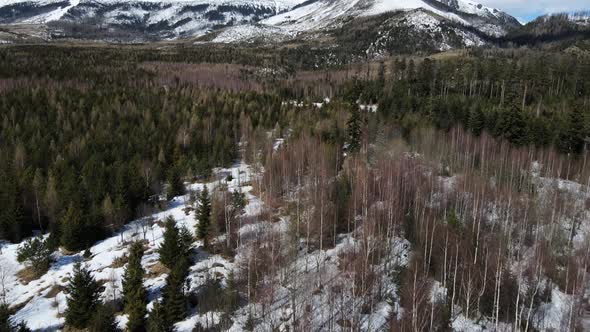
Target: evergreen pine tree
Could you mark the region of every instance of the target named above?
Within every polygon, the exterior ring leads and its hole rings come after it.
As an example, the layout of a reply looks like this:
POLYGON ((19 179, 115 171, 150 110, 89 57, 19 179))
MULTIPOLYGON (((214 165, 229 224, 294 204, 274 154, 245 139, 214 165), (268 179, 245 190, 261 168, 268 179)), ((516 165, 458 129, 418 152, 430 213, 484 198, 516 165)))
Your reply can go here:
POLYGON ((63 217, 61 221, 61 237, 60 241, 62 246, 67 250, 72 251, 78 251, 84 249, 84 242, 83 237, 84 227, 81 216, 78 210, 71 203, 68 209, 63 217))
POLYGON ((188 264, 186 258, 182 257, 177 258, 177 262, 171 272, 166 279, 166 283, 162 292, 162 298, 163 296, 162 304, 165 309, 165 316, 167 321, 172 322, 176 322, 182 320, 186 315, 186 307, 187 305, 184 290, 186 278, 188 274, 188 264))
POLYGON ((485 126, 485 118, 483 113, 480 107, 474 107, 476 108, 472 109, 469 115, 469 119, 468 124, 469 130, 476 136, 480 136, 485 126))
POLYGON ((528 133, 528 129, 524 114, 516 107, 511 108, 513 109, 501 112, 498 120, 498 124, 496 128, 496 134, 501 137, 507 140, 511 143, 518 146, 527 145, 529 136, 528 133))
POLYGON ((58 249, 60 245, 61 241, 61 221, 54 221, 56 222, 52 222, 49 226, 49 235, 47 239, 47 243, 48 247, 51 251, 54 251, 58 249))
POLYGON ((88 332, 118 332, 119 330, 116 322, 113 308, 107 305, 99 305, 97 309, 91 319, 88 328, 88 332))
POLYGON ((143 284, 143 280, 145 272, 142 267, 141 261, 144 251, 142 242, 136 242, 131 245, 129 261, 122 279, 124 312, 129 315, 127 326, 127 331, 134 332, 141 332, 145 331, 145 317, 147 313, 146 307, 147 303, 147 294, 143 284))
POLYGON ((182 225, 179 229, 179 234, 181 253, 184 257, 189 257, 193 241, 194 241, 193 236, 188 228, 184 225, 182 225))
POLYGON ((361 146, 361 121, 359 109, 355 107, 352 111, 351 116, 347 123, 348 147, 348 151, 351 153, 355 153, 359 151, 361 146))
POLYGON ((147 332, 170 332, 174 331, 174 327, 172 323, 166 319, 166 314, 165 309, 161 301, 156 301, 151 311, 147 321, 147 332))
POLYGON ((238 307, 239 295, 233 272, 231 272, 227 279, 227 286, 224 292, 225 293, 224 306, 225 313, 229 315, 235 311, 238 307))
POLYGON ((247 203, 245 196, 245 194, 241 192, 236 189, 237 190, 234 190, 231 197, 231 202, 232 214, 235 218, 236 217, 242 214, 247 203))
POLYGON ((48 244, 48 241, 44 239, 40 236, 25 241, 22 245, 18 247, 17 254, 17 259, 19 263, 25 263, 29 267, 33 269, 38 276, 42 275, 49 269, 51 261, 51 251, 48 244))
POLYGON ((119 229, 124 226, 125 222, 130 215, 128 207, 122 194, 118 194, 116 198, 114 203, 113 210, 114 214, 113 215, 113 222, 116 229, 119 229))
POLYGON ((100 290, 100 286, 93 278, 90 271, 83 267, 79 262, 75 264, 72 276, 67 287, 68 294, 67 301, 67 307, 65 314, 66 324, 79 329, 86 328, 99 303, 100 290))
POLYGON ((4 304, 0 304, 0 332, 10 332, 12 328, 10 322, 9 317, 10 319, 10 311, 8 305, 4 304))
POLYGON ((18 191, 14 192, 10 189, 7 188, 0 199, 0 206, 3 206, 0 210, 0 238, 6 239, 14 243, 18 242, 29 233, 25 228, 25 219, 23 211, 23 207, 20 199, 20 194, 18 191))
POLYGON ((558 146, 559 150, 564 153, 569 153, 578 154, 583 151, 586 137, 585 128, 585 121, 582 107, 575 107, 571 112, 569 112, 565 127, 559 137, 558 146))
POLYGON ((4 164, 0 162, 0 238, 16 243, 22 240, 22 238, 31 234, 32 228, 31 218, 25 217, 26 207, 23 202, 23 194, 19 181, 19 175, 15 172, 14 165, 10 163, 4 164))
POLYGON ((58 222, 57 218, 58 210, 60 209, 60 205, 59 198, 57 190, 57 180, 51 171, 49 171, 45 192, 43 199, 43 204, 49 219, 50 223, 54 223, 58 222))
POLYGON ((204 246, 206 248, 208 247, 211 228, 211 201, 208 190, 206 186, 204 188, 199 196, 199 205, 196 212, 197 226, 196 232, 197 234, 197 238, 203 240, 204 246))
POLYGON ((165 225, 165 230, 163 236, 163 241, 158 251, 160 258, 160 262, 164 265, 170 269, 172 269, 176 263, 181 252, 179 231, 176 225, 176 222, 172 216, 168 216, 166 220, 165 225))
POLYGON ((185 191, 184 184, 180 175, 180 171, 177 166, 173 166, 169 169, 167 179, 168 177, 168 182, 167 199, 170 200, 176 196, 183 195, 185 191))

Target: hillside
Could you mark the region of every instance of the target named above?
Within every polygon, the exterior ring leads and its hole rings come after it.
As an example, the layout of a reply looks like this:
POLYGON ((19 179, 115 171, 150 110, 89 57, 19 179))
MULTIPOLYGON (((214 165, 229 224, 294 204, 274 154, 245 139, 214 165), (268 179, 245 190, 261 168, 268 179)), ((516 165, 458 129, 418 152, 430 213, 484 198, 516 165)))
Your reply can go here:
MULTIPOLYGON (((56 43, 0 46, 0 154, 0 192, 0 328, 9 332, 86 330, 90 332, 149 331, 336 331, 582 331, 590 322, 590 169, 588 165, 590 58, 550 49, 477 49, 439 53, 434 56, 399 56, 336 66, 318 66, 323 54, 314 49, 213 44, 176 44, 116 45, 56 43)), ((419 10, 377 16, 384 21, 426 11, 419 10)))
POLYGON ((546 44, 564 44, 568 46, 578 41, 586 41, 590 39, 590 13, 586 12, 570 14, 566 13, 547 15, 539 17, 525 25, 520 29, 514 31, 506 37, 507 39, 518 44, 532 46, 546 44))

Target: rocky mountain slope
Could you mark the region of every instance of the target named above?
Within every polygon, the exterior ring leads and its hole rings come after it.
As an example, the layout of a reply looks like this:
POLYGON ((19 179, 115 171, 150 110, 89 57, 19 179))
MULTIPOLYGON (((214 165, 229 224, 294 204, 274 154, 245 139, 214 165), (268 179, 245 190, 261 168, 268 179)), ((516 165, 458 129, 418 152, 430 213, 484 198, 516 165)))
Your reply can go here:
POLYGON ((66 34, 73 34, 73 26, 87 34, 103 31, 103 35, 115 34, 121 31, 140 36, 150 36, 160 38, 177 38, 187 36, 202 35, 219 28, 261 20, 287 10, 298 4, 302 0, 242 0, 238 1, 226 0, 168 0, 156 1, 152 0, 134 1, 104 0, 71 0, 9 1, 1 0, 0 5, 0 23, 6 24, 27 23, 51 23, 66 34))
POLYGON ((242 0, 238 1, 222 0, 137 0, 131 1, 109 0, 0 0, 0 24, 48 24, 53 27, 55 37, 62 36, 95 39, 121 39, 125 40, 166 39, 203 36, 213 32, 212 40, 218 42, 239 42, 261 40, 277 41, 299 37, 304 34, 321 33, 346 26, 348 21, 390 14, 391 20, 379 28, 387 35, 392 27, 403 26, 437 41, 434 48, 441 50, 458 46, 480 45, 486 42, 476 34, 495 37, 503 36, 520 24, 508 14, 467 0, 268 0, 242 0))
POLYGON ((590 48, 590 12, 580 12, 576 13, 563 13, 541 16, 509 34, 503 38, 514 45, 539 46, 554 48, 562 50, 570 49, 583 50, 587 55, 590 48))
MULTIPOLYGON (((485 35, 495 37, 504 35, 509 31, 520 26, 517 20, 505 13, 482 5, 466 1, 450 0, 412 0, 408 1, 396 0, 355 0, 351 1, 335 0, 317 0, 306 2, 290 11, 265 19, 255 26, 249 25, 232 27, 223 32, 216 40, 222 42, 252 39, 262 36, 275 35, 288 38, 312 31, 318 31, 343 27, 352 20, 361 19, 383 15, 395 16, 394 22, 390 22, 383 27, 383 33, 387 33, 392 24, 410 27, 414 30, 427 31, 432 37, 448 23, 459 26, 459 30, 453 31, 459 35, 464 35, 464 30, 471 28, 485 35), (404 13, 400 19, 399 13, 404 13)), ((482 43, 478 38, 471 36, 465 40, 465 45, 482 43)), ((449 35, 445 36, 439 39, 448 39, 449 35)))

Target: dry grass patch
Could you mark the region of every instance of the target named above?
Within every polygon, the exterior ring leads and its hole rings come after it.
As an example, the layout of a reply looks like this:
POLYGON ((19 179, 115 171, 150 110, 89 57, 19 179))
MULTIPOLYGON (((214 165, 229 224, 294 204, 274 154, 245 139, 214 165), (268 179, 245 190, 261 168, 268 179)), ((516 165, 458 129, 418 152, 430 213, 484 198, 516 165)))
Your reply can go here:
POLYGON ((31 282, 38 279, 46 273, 41 273, 32 267, 25 267, 25 268, 18 271, 16 275, 18 279, 22 284, 27 285, 31 282))
POLYGON ((188 206, 184 208, 183 211, 187 217, 192 211, 196 211, 195 210, 193 207, 189 206, 188 206))
POLYGON ((52 286, 48 286, 44 287, 37 291, 37 295, 40 296, 41 296, 42 293, 46 290, 50 288, 52 286))
POLYGON ((118 268, 122 267, 127 263, 129 259, 127 255, 125 254, 121 256, 115 258, 110 266, 112 268, 118 268))
POLYGON ((65 287, 64 287, 60 285, 53 285, 50 289, 44 296, 46 298, 52 298, 56 297, 59 293, 65 290, 65 287))
POLYGON ((153 265, 149 266, 146 275, 147 278, 153 278, 161 276, 161 275, 170 273, 170 269, 169 269, 161 263, 159 262, 158 262, 153 265))
POLYGON ((68 256, 74 255, 78 253, 77 251, 70 251, 62 247, 59 248, 59 249, 62 254, 68 256))

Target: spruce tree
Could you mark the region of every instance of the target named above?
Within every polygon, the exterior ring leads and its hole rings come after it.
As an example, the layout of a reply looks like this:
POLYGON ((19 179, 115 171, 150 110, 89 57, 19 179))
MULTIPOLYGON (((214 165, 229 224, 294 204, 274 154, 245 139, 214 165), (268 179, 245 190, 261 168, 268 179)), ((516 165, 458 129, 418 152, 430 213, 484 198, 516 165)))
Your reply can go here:
POLYGON ((183 195, 185 191, 184 184, 180 175, 179 167, 173 165, 168 172, 168 182, 167 199, 170 200, 176 196, 183 195))
POLYGON ((186 317, 187 307, 186 298, 184 292, 185 283, 188 273, 188 264, 186 258, 182 257, 177 258, 177 262, 171 272, 166 279, 166 283, 162 292, 163 299, 162 304, 165 309, 165 316, 168 322, 176 322, 181 320, 186 317))
POLYGON ((190 255, 192 244, 194 240, 193 236, 188 228, 184 225, 182 225, 179 229, 179 234, 181 253, 183 256, 188 258, 190 255))
POLYGON ((480 136, 485 126, 485 118, 483 113, 480 107, 476 107, 470 112, 469 117, 468 126, 470 131, 476 136, 480 136))
POLYGON ((38 276, 42 275, 49 269, 51 262, 51 255, 52 253, 49 247, 48 241, 39 236, 38 237, 32 238, 24 242, 17 250, 17 261, 20 263, 25 263, 29 267, 33 269, 38 276))
POLYGON ((45 192, 43 199, 43 204, 51 225, 52 224, 58 222, 57 214, 60 208, 60 204, 59 197, 57 190, 57 180, 51 171, 49 171, 45 192))
POLYGON ((501 137, 507 140, 511 143, 518 146, 527 145, 529 136, 527 124, 525 120, 525 114, 516 107, 510 108, 512 109, 501 112, 496 129, 496 134, 501 137))
POLYGON ((232 193, 231 199, 231 203, 232 213, 233 217, 236 217, 242 214, 247 203, 247 201, 245 197, 245 194, 235 189, 232 193))
POLYGON ((564 153, 569 153, 578 154, 583 151, 586 137, 584 113, 581 106, 577 106, 568 114, 567 120, 561 133, 557 144, 560 151, 564 153))
POLYGON ((140 242, 136 242, 131 245, 129 261, 122 279, 124 312, 129 315, 127 326, 127 331, 134 332, 141 332, 145 331, 145 317, 147 313, 146 307, 147 303, 147 294, 143 284, 143 280, 145 272, 141 264, 141 260, 144 253, 143 244, 140 242))
POLYGON ((177 261, 179 256, 181 252, 179 231, 176 225, 176 222, 172 216, 168 216, 165 222, 165 230, 163 236, 163 242, 158 250, 160 257, 160 262, 164 265, 170 269, 172 269, 177 261))
POLYGON ((118 332, 119 330, 116 322, 113 308, 110 306, 102 304, 101 306, 100 304, 92 317, 88 327, 88 332, 118 332))
POLYGON ((238 307, 239 301, 239 295, 233 271, 232 273, 231 271, 227 279, 227 286, 224 292, 224 310, 227 315, 231 315, 238 307))
POLYGON ((197 234, 197 238, 203 240, 204 246, 206 248, 208 247, 211 228, 211 201, 207 187, 206 185, 199 196, 199 205, 196 212, 197 226, 196 232, 197 234))
POLYGON ((83 237, 84 231, 84 227, 81 216, 79 212, 74 206, 75 205, 71 204, 62 219, 60 224, 61 228, 61 237, 60 241, 62 246, 67 250, 72 251, 78 251, 84 249, 84 242, 83 237))
POLYGON ((356 106, 352 111, 351 116, 347 123, 348 147, 348 151, 351 153, 355 153, 359 151, 361 146, 361 121, 360 112, 356 106))
POLYGON ((75 328, 81 329, 86 327, 99 304, 100 286, 93 278, 90 271, 83 267, 79 262, 74 265, 73 274, 66 288, 68 293, 67 302, 67 307, 65 314, 66 324, 75 328))
POLYGON ((7 304, 0 304, 0 332, 8 332, 12 329, 9 318, 10 318, 10 310, 7 304))
POLYGON ((156 301, 151 311, 147 321, 147 332, 170 332, 174 331, 174 327, 172 322, 168 321, 166 318, 166 311, 161 301, 156 301))
POLYGON ((47 242, 48 248, 52 251, 58 250, 61 243, 61 221, 57 220, 59 221, 52 222, 49 226, 49 235, 47 239, 47 242))
POLYGON ((0 304, 0 332, 32 332, 23 321, 15 325, 10 322, 10 310, 7 304, 0 304))

